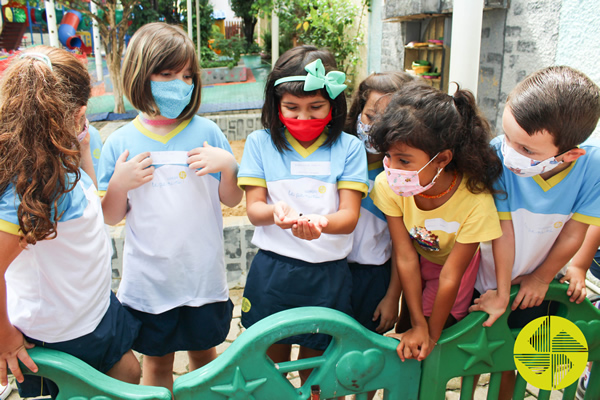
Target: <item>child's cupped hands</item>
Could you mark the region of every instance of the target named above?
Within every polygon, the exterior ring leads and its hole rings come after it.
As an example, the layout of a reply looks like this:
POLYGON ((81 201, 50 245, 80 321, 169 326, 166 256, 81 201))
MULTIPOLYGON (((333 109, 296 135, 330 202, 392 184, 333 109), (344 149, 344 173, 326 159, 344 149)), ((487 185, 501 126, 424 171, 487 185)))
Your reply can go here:
POLYGON ((429 335, 428 329, 425 325, 424 327, 414 327, 401 334, 395 333, 386 334, 386 336, 400 340, 397 350, 398 355, 403 362, 408 359, 416 359, 418 362, 423 360, 432 352, 435 343, 429 335))
POLYGON ((37 372, 38 368, 28 354, 26 350, 34 347, 34 345, 27 342, 21 332, 13 326, 10 326, 9 330, 4 334, 0 343, 0 384, 6 386, 8 385, 7 373, 8 375, 7 367, 19 382, 23 382, 23 375, 19 365, 19 360, 28 368, 33 372, 37 372))
POLYGON ((129 150, 125 150, 119 157, 115 165, 115 169, 111 180, 111 184, 116 184, 121 190, 128 191, 139 187, 153 179, 154 168, 152 165, 152 160, 149 152, 144 152, 137 155, 128 160, 129 150))
POLYGON ((278 226, 283 229, 291 229, 293 225, 298 221, 299 215, 293 208, 283 201, 280 201, 274 204, 273 213, 274 223, 278 226))
POLYGON ((197 176, 203 176, 210 173, 217 173, 229 169, 234 171, 237 167, 237 163, 233 155, 227 151, 221 148, 211 146, 205 141, 203 147, 196 148, 188 152, 188 163, 190 168, 196 170, 195 172, 197 176))
POLYGON ((301 239, 307 240, 311 240, 318 239, 321 235, 323 229, 327 226, 329 222, 327 218, 321 215, 313 214, 305 215, 299 217, 294 225, 292 225, 292 234, 297 237, 301 239))

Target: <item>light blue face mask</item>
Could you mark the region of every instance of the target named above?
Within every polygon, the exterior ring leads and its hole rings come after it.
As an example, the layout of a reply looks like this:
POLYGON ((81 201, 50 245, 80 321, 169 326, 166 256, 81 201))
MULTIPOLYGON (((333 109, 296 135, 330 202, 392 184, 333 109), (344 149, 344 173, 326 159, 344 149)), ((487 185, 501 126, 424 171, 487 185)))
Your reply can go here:
POLYGON ((170 81, 151 81, 151 92, 162 116, 171 119, 176 119, 190 102, 194 88, 194 84, 189 85, 178 78, 170 81))

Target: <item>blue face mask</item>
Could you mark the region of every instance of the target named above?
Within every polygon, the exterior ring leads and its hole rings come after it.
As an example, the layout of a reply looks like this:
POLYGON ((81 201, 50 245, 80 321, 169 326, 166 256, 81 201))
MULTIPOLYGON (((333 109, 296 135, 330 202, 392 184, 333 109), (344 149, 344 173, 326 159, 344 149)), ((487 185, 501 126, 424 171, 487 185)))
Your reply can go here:
POLYGON ((151 81, 151 92, 162 116, 171 119, 176 119, 190 102, 194 88, 194 84, 189 85, 181 80, 177 79, 169 81, 151 81))

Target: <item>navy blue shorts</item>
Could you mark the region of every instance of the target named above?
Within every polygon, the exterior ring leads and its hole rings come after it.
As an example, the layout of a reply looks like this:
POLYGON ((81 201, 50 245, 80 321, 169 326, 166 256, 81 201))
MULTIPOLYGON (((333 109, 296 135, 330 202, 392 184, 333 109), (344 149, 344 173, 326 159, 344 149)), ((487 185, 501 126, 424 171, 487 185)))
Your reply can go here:
POLYGON ((391 259, 381 265, 366 265, 355 263, 348 263, 352 276, 353 289, 351 294, 352 306, 355 319, 368 329, 375 332, 381 320, 373 321, 372 318, 375 310, 385 295, 389 286, 391 277, 391 259))
MULTIPOLYGON (((46 343, 26 336, 27 341, 38 346, 61 351, 73 355, 103 373, 109 371, 131 348, 140 328, 141 323, 128 312, 124 308, 111 290, 111 298, 109 307, 101 321, 94 331, 86 335, 72 340, 54 343, 46 343)), ((23 383, 17 385, 21 397, 53 396, 54 399, 59 391, 55 383, 47 379, 36 376, 27 375, 23 383)))
POLYGON ((138 311, 126 306, 125 308, 141 321, 142 325, 138 337, 134 343, 133 349, 145 355, 160 357, 178 351, 198 351, 207 350, 220 344, 225 340, 229 332, 233 308, 232 302, 228 299, 227 301, 211 303, 199 307, 181 306, 159 314, 152 314, 138 311))
MULTIPOLYGON (((281 311, 298 307, 309 306, 328 307, 352 315, 351 302, 352 278, 346 259, 320 263, 311 263, 287 257, 268 251, 259 250, 252 262, 245 286, 241 320, 244 327, 248 328, 260 320, 281 311)), ((281 344, 298 344, 305 347, 317 350, 325 350, 331 341, 331 336, 322 334, 305 334, 288 337, 276 343, 281 344)))

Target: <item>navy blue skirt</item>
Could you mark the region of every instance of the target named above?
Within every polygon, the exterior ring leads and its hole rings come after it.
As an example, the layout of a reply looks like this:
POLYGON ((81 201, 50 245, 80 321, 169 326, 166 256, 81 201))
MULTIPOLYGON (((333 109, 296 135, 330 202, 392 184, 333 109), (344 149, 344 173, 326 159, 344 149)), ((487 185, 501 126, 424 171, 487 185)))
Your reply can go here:
POLYGON ((351 297, 352 301, 352 307, 355 319, 368 329, 375 332, 380 323, 380 318, 375 321, 372 320, 374 312, 377 307, 386 294, 391 280, 391 259, 381 265, 366 265, 355 263, 349 263, 350 270, 352 274, 352 278, 353 288, 351 297))
MULTIPOLYGON (((104 374, 108 371, 130 350, 141 326, 140 322, 128 312, 124 308, 111 290, 110 305, 102 320, 93 332, 72 340, 54 343, 43 342, 26 336, 27 341, 41 347, 62 351, 78 358, 104 374)), ((26 375, 23 383, 17 385, 21 397, 27 397, 50 396, 55 399, 59 390, 55 383, 48 379, 36 376, 26 375)))
POLYGON ((210 303, 199 307, 184 306, 175 308, 159 314, 152 314, 138 311, 126 306, 124 307, 143 323, 138 336, 133 345, 133 349, 145 355, 160 357, 178 351, 198 351, 207 350, 222 343, 228 335, 232 318, 233 305, 230 299, 223 302, 210 303))
MULTIPOLYGON (((346 259, 320 263, 311 263, 283 256, 272 252, 259 250, 252 263, 245 286, 241 320, 244 327, 248 328, 260 320, 278 312, 298 307, 315 306, 331 308, 352 315, 351 301, 352 279, 346 259)), ((331 336, 322 334, 305 334, 288 337, 276 343, 281 344, 298 344, 305 347, 317 350, 325 350, 331 341, 331 336)))

